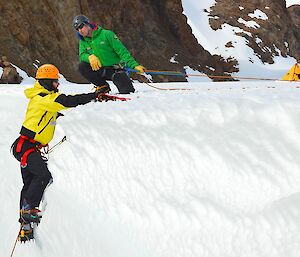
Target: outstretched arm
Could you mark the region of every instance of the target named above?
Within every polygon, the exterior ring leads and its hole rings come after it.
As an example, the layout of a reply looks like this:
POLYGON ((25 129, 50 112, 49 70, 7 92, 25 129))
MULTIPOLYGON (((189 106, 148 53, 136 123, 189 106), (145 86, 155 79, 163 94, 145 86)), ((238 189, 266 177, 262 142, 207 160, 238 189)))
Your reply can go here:
POLYGON ((79 106, 77 105, 83 105, 88 103, 96 99, 98 94, 94 92, 92 93, 82 94, 70 95, 60 94, 55 100, 55 102, 60 104, 67 108, 79 106))

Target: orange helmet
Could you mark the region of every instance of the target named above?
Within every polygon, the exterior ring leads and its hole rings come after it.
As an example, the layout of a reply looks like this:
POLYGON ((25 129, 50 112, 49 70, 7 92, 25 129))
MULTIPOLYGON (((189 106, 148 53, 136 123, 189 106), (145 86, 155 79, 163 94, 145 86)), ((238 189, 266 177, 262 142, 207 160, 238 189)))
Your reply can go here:
POLYGON ((41 66, 40 66, 37 71, 36 75, 36 79, 58 79, 60 78, 59 73, 59 71, 54 65, 50 64, 45 64, 41 66))

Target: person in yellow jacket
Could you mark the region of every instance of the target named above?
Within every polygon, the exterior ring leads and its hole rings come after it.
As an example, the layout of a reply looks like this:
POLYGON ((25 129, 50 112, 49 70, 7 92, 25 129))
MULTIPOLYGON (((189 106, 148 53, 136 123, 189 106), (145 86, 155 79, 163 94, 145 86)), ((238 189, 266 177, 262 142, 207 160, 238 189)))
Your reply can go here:
POLYGON ((14 156, 21 164, 21 172, 23 183, 23 187, 21 191, 20 202, 20 217, 19 221, 22 225, 23 236, 20 241, 31 240, 33 237, 32 223, 39 223, 40 219, 38 208, 46 186, 52 181, 52 177, 47 165, 46 160, 41 153, 41 148, 45 147, 52 139, 55 131, 56 121, 60 115, 59 111, 80 105, 86 104, 96 99, 100 100, 103 95, 96 92, 84 94, 66 95, 58 92, 59 81, 59 70, 53 65, 49 64, 45 64, 38 68, 36 75, 36 81, 33 87, 25 90, 24 92, 29 101, 25 119, 21 128, 20 135, 15 141, 12 146, 12 152, 14 156))
POLYGON ((111 91, 107 80, 111 80, 115 84, 118 89, 120 94, 127 94, 135 91, 132 83, 123 66, 125 66, 136 70, 140 73, 144 73, 146 69, 136 61, 114 32, 110 30, 104 29, 99 25, 93 23, 84 15, 80 14, 73 18, 73 28, 77 31, 77 35, 79 39, 79 57, 80 61, 79 68, 80 73, 99 90, 106 92, 111 91))

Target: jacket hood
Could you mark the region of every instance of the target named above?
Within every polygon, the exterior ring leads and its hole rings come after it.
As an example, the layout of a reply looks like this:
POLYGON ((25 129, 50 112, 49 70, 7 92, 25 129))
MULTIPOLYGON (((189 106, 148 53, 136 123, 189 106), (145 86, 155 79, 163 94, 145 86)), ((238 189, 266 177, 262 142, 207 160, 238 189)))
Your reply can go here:
POLYGON ((49 94, 53 91, 49 91, 42 86, 37 80, 32 88, 29 88, 25 90, 24 91, 25 96, 29 99, 34 97, 34 96, 38 95, 42 93, 43 94, 49 94))

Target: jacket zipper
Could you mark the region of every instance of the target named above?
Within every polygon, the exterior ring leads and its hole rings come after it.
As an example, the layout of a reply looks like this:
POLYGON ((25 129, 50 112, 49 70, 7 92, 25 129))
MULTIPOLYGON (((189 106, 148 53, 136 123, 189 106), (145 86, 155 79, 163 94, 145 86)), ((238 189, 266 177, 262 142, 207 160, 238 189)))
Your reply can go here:
POLYGON ((47 114, 47 110, 42 116, 39 122, 38 121, 38 126, 39 126, 42 120, 45 116, 47 114))

